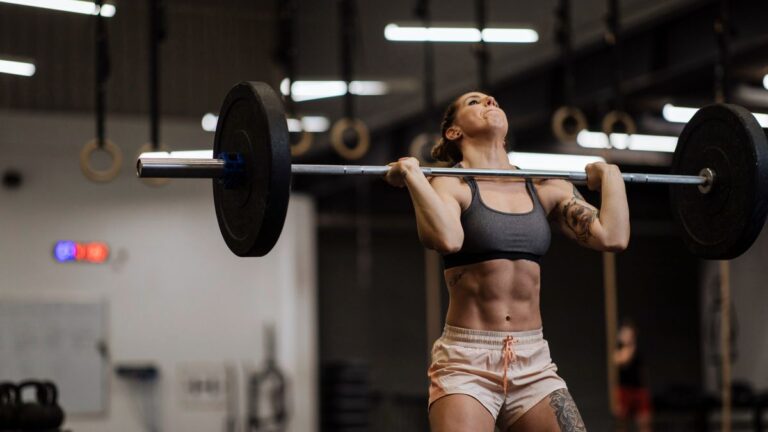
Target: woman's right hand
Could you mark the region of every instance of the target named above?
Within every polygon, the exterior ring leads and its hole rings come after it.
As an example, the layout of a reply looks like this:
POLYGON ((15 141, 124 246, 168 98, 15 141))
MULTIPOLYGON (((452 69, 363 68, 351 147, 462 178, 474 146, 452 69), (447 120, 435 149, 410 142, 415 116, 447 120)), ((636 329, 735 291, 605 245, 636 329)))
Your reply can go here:
POLYGON ((389 171, 385 174, 384 179, 386 181, 391 185, 397 187, 403 187, 406 185, 405 181, 407 176, 413 173, 421 173, 418 159, 411 157, 404 157, 395 162, 389 163, 388 166, 390 167, 389 171))

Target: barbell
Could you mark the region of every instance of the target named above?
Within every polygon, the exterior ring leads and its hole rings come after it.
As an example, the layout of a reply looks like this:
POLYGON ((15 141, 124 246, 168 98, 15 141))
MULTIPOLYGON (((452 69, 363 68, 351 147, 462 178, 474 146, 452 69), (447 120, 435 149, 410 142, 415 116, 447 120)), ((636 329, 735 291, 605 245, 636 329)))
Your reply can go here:
MULTIPOLYGON (((230 250, 239 256, 264 256, 271 250, 279 238, 286 217, 292 174, 354 175, 384 175, 390 167, 381 166, 321 165, 291 164, 289 134, 281 100, 267 84, 259 82, 241 82, 231 89, 223 102, 215 134, 212 159, 137 158, 137 176, 144 178, 212 178, 215 210, 222 235, 230 250)), ((707 259, 732 259, 744 253, 754 242, 764 225, 768 208, 768 144, 765 133, 750 111, 736 105, 714 104, 700 109, 685 127, 678 140, 670 174, 622 173, 624 182, 670 184, 670 197, 674 218, 687 247, 696 256, 707 259)), ((474 176, 565 179, 577 183, 586 182, 586 173, 542 170, 500 170, 421 167, 426 176, 474 176)))

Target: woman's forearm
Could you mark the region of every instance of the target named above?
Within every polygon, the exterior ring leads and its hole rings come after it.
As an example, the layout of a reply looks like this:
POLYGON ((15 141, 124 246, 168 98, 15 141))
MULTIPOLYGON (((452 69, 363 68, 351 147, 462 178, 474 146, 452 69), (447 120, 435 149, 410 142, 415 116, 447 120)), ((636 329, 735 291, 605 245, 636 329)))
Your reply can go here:
POLYGON ((404 179, 413 203, 416 217, 419 236, 423 244, 427 247, 445 253, 449 253, 458 250, 463 242, 463 233, 459 219, 456 214, 435 190, 421 171, 421 170, 408 170, 404 179))
POLYGON ((601 185, 601 206, 599 216, 600 222, 605 232, 605 241, 608 246, 618 249, 624 249, 628 245, 630 233, 629 212, 624 181, 618 169, 606 171, 603 175, 601 185))

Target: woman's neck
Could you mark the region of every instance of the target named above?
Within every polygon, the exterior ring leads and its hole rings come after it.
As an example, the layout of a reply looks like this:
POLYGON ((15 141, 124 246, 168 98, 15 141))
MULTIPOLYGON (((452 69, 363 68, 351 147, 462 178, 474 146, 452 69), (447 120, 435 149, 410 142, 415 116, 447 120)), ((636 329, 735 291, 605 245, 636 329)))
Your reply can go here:
POLYGON ((503 141, 498 142, 490 145, 487 141, 483 143, 479 142, 466 142, 462 143, 462 166, 466 168, 487 169, 512 169, 513 167, 510 163, 503 141))

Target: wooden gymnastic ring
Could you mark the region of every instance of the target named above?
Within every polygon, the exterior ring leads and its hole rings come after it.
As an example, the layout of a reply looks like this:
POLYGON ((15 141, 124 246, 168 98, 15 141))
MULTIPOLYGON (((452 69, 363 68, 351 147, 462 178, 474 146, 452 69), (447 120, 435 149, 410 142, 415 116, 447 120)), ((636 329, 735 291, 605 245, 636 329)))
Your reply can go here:
POLYGON ((368 128, 363 121, 359 119, 341 118, 335 122, 331 130, 330 142, 338 154, 343 158, 349 160, 356 160, 362 158, 368 151, 370 144, 370 137, 368 128), (349 129, 353 129, 357 136, 357 144, 353 147, 348 147, 343 140, 344 132, 349 129))
POLYGON ((300 139, 295 143, 291 143, 290 148, 290 152, 292 157, 296 157, 301 156, 305 154, 310 150, 313 139, 313 134, 304 130, 300 132, 300 139))
POLYGON ((431 156, 431 149, 436 145, 440 138, 439 134, 427 132, 423 132, 414 137, 409 147, 409 154, 413 157, 417 158, 421 163, 432 164, 436 162, 431 156), (429 146, 429 151, 425 154, 425 147, 429 146))
POLYGON ((552 132, 559 142, 566 144, 574 143, 580 131, 587 129, 587 120, 585 115, 579 108, 572 106, 560 106, 553 114, 551 124, 552 132))
POLYGON ((117 177, 121 170, 123 157, 120 148, 108 139, 104 139, 102 148, 98 144, 98 139, 92 139, 84 145, 80 153, 80 168, 85 177, 94 182, 108 182, 117 177), (94 169, 91 165, 91 156, 95 151, 101 149, 109 154, 112 160, 112 164, 107 169, 101 170, 94 169))
MULTIPOLYGON (((168 150, 164 145, 160 144, 157 148, 153 148, 152 143, 144 143, 139 149, 136 160, 144 153, 147 152, 167 152, 168 150)), ((160 187, 165 185, 170 182, 170 178, 140 178, 146 185, 154 187, 160 187)))
POLYGON ((636 134, 637 130, 636 124, 630 115, 623 111, 613 110, 608 113, 603 117, 602 124, 602 129, 605 134, 609 136, 613 133, 616 133, 616 126, 621 124, 624 130, 618 133, 624 133, 628 135, 636 134))

